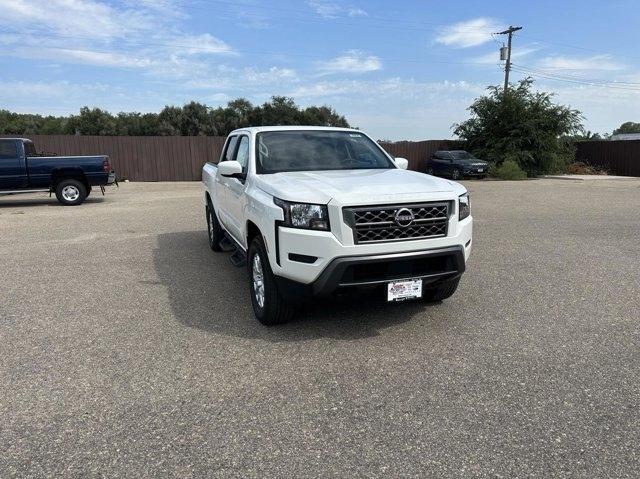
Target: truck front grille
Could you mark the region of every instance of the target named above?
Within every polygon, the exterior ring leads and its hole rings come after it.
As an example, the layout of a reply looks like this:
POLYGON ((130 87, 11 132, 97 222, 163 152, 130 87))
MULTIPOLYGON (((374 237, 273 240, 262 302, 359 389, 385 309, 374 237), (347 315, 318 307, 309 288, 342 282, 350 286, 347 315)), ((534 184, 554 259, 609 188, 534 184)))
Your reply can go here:
POLYGON ((435 203, 355 207, 348 207, 343 209, 345 221, 354 231, 354 240, 356 244, 420 239, 446 236, 449 216, 449 202, 435 203))

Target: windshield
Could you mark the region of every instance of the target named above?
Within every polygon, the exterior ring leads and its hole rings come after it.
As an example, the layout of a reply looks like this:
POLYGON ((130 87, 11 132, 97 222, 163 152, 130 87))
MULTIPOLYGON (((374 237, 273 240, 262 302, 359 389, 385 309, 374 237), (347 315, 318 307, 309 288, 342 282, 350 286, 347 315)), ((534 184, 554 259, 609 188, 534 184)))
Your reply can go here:
POLYGON ((475 160, 476 158, 471 154, 465 151, 461 150, 457 150, 455 151, 451 151, 451 154, 453 159, 466 160, 475 160))
POLYGON ((295 131, 280 131, 262 132, 257 135, 256 170, 259 174, 298 171, 337 170, 358 169, 390 169, 396 167, 374 142, 362 133, 345 131, 311 131, 297 130, 295 131))

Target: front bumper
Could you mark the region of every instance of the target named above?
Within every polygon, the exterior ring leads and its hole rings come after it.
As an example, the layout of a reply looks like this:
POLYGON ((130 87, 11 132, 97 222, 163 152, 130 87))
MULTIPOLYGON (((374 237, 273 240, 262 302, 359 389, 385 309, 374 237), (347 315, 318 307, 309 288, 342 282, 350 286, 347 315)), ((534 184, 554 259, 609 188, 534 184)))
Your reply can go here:
POLYGON ((309 284, 301 283, 281 276, 276 276, 279 290, 284 296, 291 300, 299 299, 311 296, 326 296, 341 288, 377 285, 397 280, 410 279, 422 279, 423 284, 431 284, 456 278, 462 275, 465 269, 465 253, 463 245, 422 251, 418 251, 373 255, 339 257, 332 259, 316 280, 309 284))
POLYGON ((354 244, 353 231, 343 222, 333 221, 331 232, 297 229, 278 226, 271 251, 273 255, 271 263, 274 274, 304 284, 310 284, 317 280, 334 259, 346 257, 350 258, 396 254, 401 253, 428 252, 451 247, 461 247, 465 262, 468 258, 472 248, 472 240, 473 218, 469 217, 461 221, 457 220, 457 209, 450 219, 447 236, 432 238, 365 244, 354 244))
POLYGON ((484 169, 482 170, 484 171, 478 171, 478 169, 468 170, 463 171, 463 175, 469 177, 480 177, 487 176, 489 172, 488 173, 488 168, 484 169))

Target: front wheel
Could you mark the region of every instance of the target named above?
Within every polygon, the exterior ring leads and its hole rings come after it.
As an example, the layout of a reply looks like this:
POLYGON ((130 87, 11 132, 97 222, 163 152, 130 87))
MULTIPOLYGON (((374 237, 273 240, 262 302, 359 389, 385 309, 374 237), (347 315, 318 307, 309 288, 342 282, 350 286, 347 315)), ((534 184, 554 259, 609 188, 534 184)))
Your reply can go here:
POLYGON ((434 171, 432 167, 428 167, 426 170, 426 174, 434 176, 432 175, 434 175, 434 171))
POLYGON ((253 309, 256 317, 263 325, 273 325, 285 323, 291 319, 294 311, 292 305, 285 300, 278 290, 274 275, 271 269, 265 248, 262 239, 258 236, 252 240, 249 250, 247 263, 249 276, 250 290, 253 309))
POLYGON ((461 179, 461 173, 459 169, 455 168, 452 172, 452 179, 455 180, 461 179))
POLYGON ((66 179, 61 181, 56 185, 55 192, 57 199, 62 205, 71 206, 80 205, 86 199, 87 193, 87 189, 83 183, 75 179, 66 179))

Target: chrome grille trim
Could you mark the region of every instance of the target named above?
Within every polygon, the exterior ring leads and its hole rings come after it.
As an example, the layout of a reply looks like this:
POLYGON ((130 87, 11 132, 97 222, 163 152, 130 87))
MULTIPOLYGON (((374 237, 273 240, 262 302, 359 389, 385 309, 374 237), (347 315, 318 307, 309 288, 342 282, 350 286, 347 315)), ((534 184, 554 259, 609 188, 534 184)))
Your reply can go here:
POLYGON ((343 215, 345 223, 353 229, 354 239, 355 244, 388 242, 412 240, 439 237, 443 237, 447 235, 450 212, 450 202, 435 202, 431 203, 347 207, 343 207, 343 215), (414 218, 410 225, 405 226, 398 224, 395 220, 396 213, 402 209, 410 210, 414 218))

